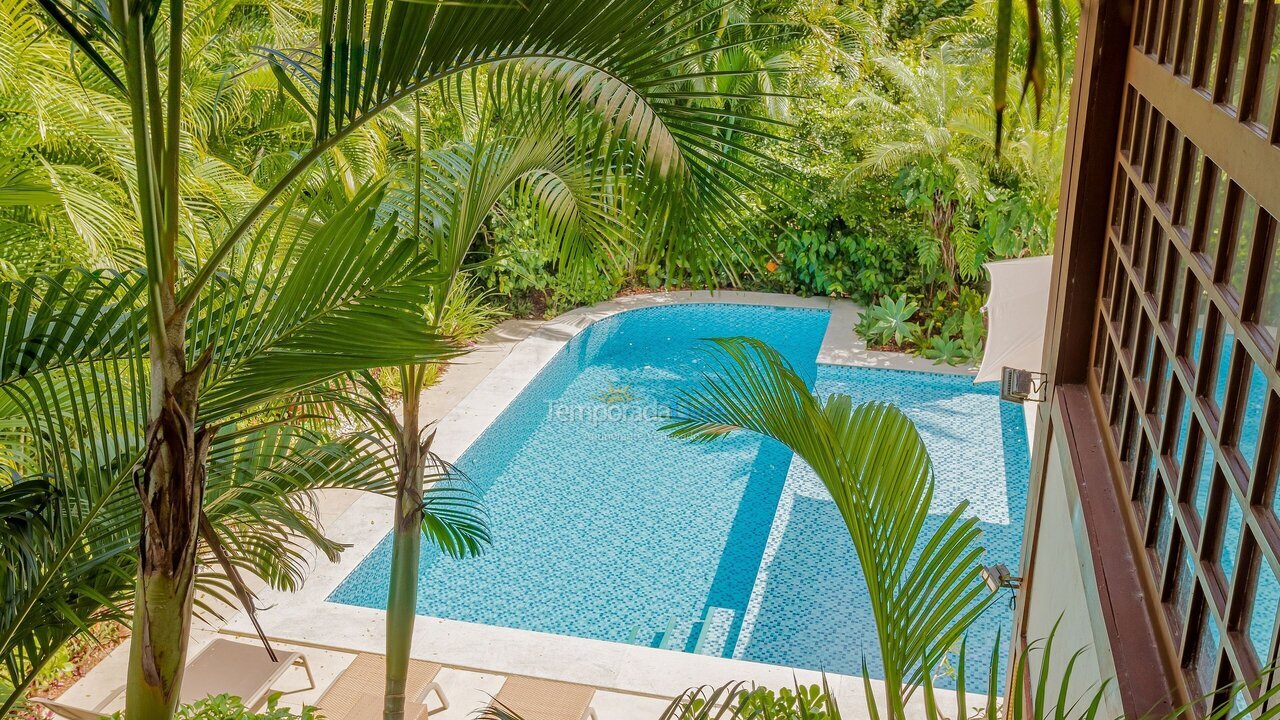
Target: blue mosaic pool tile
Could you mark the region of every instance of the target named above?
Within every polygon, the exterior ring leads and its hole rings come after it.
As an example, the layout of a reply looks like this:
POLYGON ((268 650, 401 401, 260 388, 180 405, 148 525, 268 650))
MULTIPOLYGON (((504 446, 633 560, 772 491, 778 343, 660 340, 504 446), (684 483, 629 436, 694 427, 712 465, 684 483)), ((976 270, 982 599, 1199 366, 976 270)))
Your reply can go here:
MULTIPOLYGON (((822 483, 807 465, 799 461, 793 464, 782 498, 735 656, 744 659, 858 675, 864 659, 871 674, 878 677, 883 673, 871 610, 854 589, 865 587, 865 581, 842 518, 822 483)), ((1012 568, 1019 567, 1029 465, 1029 453, 1022 407, 999 401, 996 388, 972 385, 970 378, 937 374, 820 366, 816 391, 821 397, 834 392, 850 395, 855 403, 890 399, 914 421, 930 453, 937 485, 924 538, 939 525, 947 512, 961 501, 969 500, 969 514, 978 517, 985 564, 1001 562, 1012 568)), ((969 633, 966 651, 974 658, 989 658, 999 629, 1007 639, 1012 612, 1004 599, 987 611, 969 633)), ((985 684, 984 662, 970 663, 969 680, 977 686, 985 684)))
MULTIPOLYGON (((825 311, 730 305, 681 305, 630 311, 596 323, 568 343, 461 458, 459 464, 477 484, 493 521, 494 544, 478 559, 454 560, 427 549, 420 565, 419 612, 439 617, 591 638, 666 647, 853 674, 876 645, 863 585, 846 531, 818 479, 778 443, 742 433, 701 446, 675 441, 658 431, 678 389, 692 387, 709 365, 704 338, 746 335, 777 347, 819 393, 846 392, 858 400, 895 401, 916 421, 933 457, 939 483, 934 505, 940 513, 965 498, 981 521, 991 559, 1018 567, 1028 462, 1022 408, 998 401, 994 388, 974 387, 967 377, 821 366, 814 363, 829 316, 825 311)), ((391 541, 387 537, 330 596, 334 602, 385 608, 391 541)), ((995 610, 982 623, 991 630, 1007 621, 1007 611, 995 610)))

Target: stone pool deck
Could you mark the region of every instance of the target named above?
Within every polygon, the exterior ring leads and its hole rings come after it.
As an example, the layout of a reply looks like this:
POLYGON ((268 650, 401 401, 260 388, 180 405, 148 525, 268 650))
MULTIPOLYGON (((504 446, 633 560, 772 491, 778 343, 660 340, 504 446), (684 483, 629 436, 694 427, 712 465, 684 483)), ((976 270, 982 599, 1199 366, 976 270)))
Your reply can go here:
MULTIPOLYGON (((522 675, 592 685, 599 689, 593 704, 602 720, 653 720, 672 698, 691 685, 716 685, 745 679, 774 687, 823 682, 820 673, 737 660, 419 616, 414 633, 414 658, 444 664, 438 680, 449 696, 450 709, 431 716, 443 720, 468 717, 492 698, 508 675, 522 675)), ((423 395, 425 421, 438 423, 435 449, 448 460, 456 460, 569 340, 597 320, 630 309, 680 303, 725 303, 825 309, 832 315, 816 361, 827 364, 972 375, 972 369, 932 365, 930 361, 895 353, 870 351, 852 330, 861 310, 848 300, 743 292, 682 291, 628 296, 570 312, 549 321, 514 320, 502 323, 423 395)), ((262 592, 259 618, 268 635, 283 648, 305 651, 315 673, 317 689, 283 696, 284 705, 312 704, 355 657, 356 652, 383 652, 384 611, 329 603, 325 599, 387 532, 391 500, 342 490, 321 493, 321 518, 329 537, 351 545, 338 563, 319 562, 301 590, 295 593, 262 592)), ((120 647, 62 697, 76 705, 92 706, 123 684, 128 647, 120 647)), ((243 615, 229 609, 224 620, 196 622, 192 632, 193 652, 218 634, 252 636, 251 626, 243 615)), ((865 718, 863 679, 833 674, 827 678, 847 718, 865 718)), ((286 691, 306 686, 301 671, 290 671, 277 689, 286 691)))

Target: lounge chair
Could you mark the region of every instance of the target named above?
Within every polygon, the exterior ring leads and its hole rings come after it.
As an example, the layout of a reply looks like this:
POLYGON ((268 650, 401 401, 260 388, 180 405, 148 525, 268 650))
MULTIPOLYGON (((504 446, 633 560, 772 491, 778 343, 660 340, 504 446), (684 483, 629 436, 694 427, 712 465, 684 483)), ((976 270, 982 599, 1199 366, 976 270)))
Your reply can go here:
MULTIPOLYGON (((383 690, 385 686, 385 659, 383 655, 361 653, 338 677, 316 704, 329 720, 379 720, 383 715, 383 690)), ((441 668, 439 664, 421 661, 410 661, 406 686, 405 720, 425 720, 429 714, 447 709, 449 705, 441 686, 434 680, 441 668), (433 693, 437 696, 440 706, 427 709, 428 697, 433 693)))
POLYGON ((594 687, 521 676, 509 676, 494 699, 493 705, 520 716, 525 720, 597 720, 597 715, 591 704, 596 691, 594 687))
MULTIPOLYGON (((240 698, 247 709, 256 710, 265 702, 273 684, 291 667, 302 667, 306 672, 310 686, 292 692, 314 689, 315 682, 305 656, 296 652, 277 653, 278 661, 273 662, 261 646, 219 638, 209 643, 191 661, 185 670, 180 696, 180 703, 188 704, 212 695, 229 694, 240 698)), ((109 712, 106 708, 119 697, 126 687, 121 686, 92 708, 79 707, 45 698, 34 697, 30 700, 69 720, 96 720, 109 712)))
MULTIPOLYGON (((362 693, 351 708, 346 714, 339 716, 333 716, 333 720, 381 720, 384 716, 384 694, 375 692, 362 693)), ((428 720, 429 714, 428 708, 424 704, 405 701, 404 716, 405 720, 428 720)), ((326 718, 331 717, 326 714, 326 718)))

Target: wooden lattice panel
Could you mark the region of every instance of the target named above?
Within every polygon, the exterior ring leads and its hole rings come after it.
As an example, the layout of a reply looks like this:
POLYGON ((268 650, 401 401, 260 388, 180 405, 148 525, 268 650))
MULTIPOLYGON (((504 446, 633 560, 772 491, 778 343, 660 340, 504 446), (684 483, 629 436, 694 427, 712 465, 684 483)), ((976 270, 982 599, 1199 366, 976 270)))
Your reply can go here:
POLYGON ((1275 492, 1280 465, 1280 382, 1277 327, 1280 323, 1280 162, 1277 79, 1280 68, 1280 9, 1275 0, 1138 0, 1126 73, 1126 91, 1110 205, 1108 234, 1093 339, 1091 381, 1115 458, 1123 471, 1134 520, 1145 544, 1152 587, 1158 588, 1168 631, 1191 689, 1204 692, 1240 681, 1267 688, 1280 644, 1280 503, 1275 492))

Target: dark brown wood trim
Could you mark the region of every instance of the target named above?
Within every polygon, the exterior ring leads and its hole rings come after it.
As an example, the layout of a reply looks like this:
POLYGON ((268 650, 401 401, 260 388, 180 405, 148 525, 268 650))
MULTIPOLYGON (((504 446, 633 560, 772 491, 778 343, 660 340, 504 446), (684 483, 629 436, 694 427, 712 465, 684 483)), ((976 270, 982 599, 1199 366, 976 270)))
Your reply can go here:
MULTIPOLYGON (((1130 717, 1235 681, 1253 682, 1280 642, 1280 619, 1268 639, 1248 611, 1259 596, 1261 566, 1280 576, 1280 525, 1275 518, 1276 457, 1280 454, 1280 349, 1268 293, 1274 288, 1280 193, 1280 128, 1259 124, 1258 115, 1280 116, 1274 85, 1261 79, 1272 63, 1275 4, 1212 0, 1087 0, 1083 5, 1059 222, 1044 367, 1050 376, 1050 400, 1038 412, 1023 562, 1044 574, 1059 549, 1040 538, 1047 468, 1062 470, 1094 642, 1109 642, 1122 705, 1130 717)), ((1048 611, 1031 590, 1023 600, 1042 607, 1019 607, 1019 630, 1048 611)), ((1210 713, 1226 701, 1221 695, 1199 710, 1210 713)))
POLYGON ((1088 365, 1094 310, 1106 237, 1111 188, 1125 86, 1124 65, 1128 51, 1134 5, 1129 0, 1093 1, 1083 4, 1074 75, 1063 181, 1061 189, 1045 361, 1044 367, 1054 384, 1083 382, 1088 365), (1099 142, 1099 138, 1117 140, 1099 142))
POLYGON ((1055 399, 1057 437, 1063 444, 1057 452, 1067 463, 1067 477, 1076 479, 1074 485, 1068 484, 1068 495, 1077 497, 1083 526, 1078 537, 1092 563, 1092 575, 1086 578, 1086 585, 1096 592, 1117 675, 1116 681, 1126 717, 1167 716, 1181 703, 1175 688, 1180 687, 1176 667, 1160 644, 1152 612, 1158 611, 1149 600, 1148 589, 1141 583, 1138 558, 1122 504, 1126 501, 1118 488, 1087 386, 1079 385, 1059 386, 1055 399))
POLYGON ((1280 192, 1276 192, 1276 168, 1280 163, 1280 149, 1250 125, 1241 123, 1229 107, 1222 104, 1213 104, 1205 94, 1195 89, 1139 50, 1131 49, 1128 53, 1128 82, 1164 116, 1187 136, 1195 137, 1197 146, 1224 172, 1273 216, 1280 217, 1280 192))

